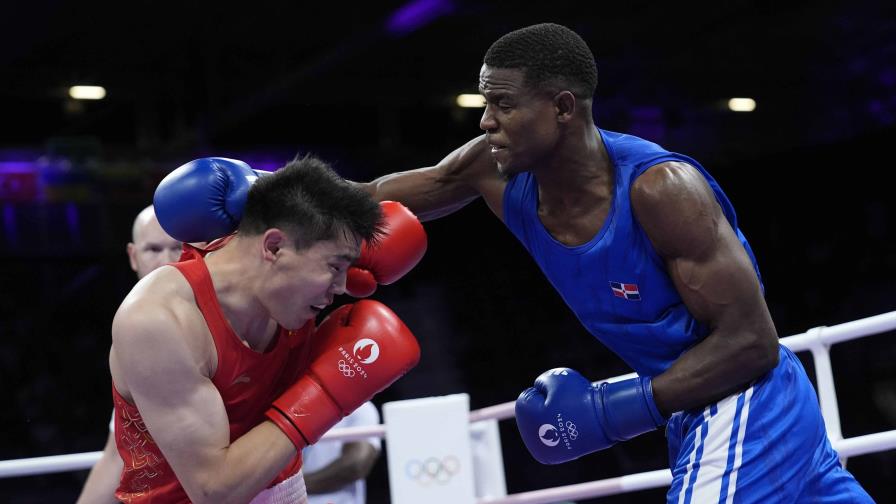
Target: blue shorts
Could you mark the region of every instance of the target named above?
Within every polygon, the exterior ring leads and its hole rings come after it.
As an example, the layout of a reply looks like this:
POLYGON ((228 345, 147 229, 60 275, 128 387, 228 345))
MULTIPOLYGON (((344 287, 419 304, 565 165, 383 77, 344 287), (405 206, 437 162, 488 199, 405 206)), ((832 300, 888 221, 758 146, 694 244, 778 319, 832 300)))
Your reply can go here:
POLYGON ((669 504, 700 503, 874 503, 850 473, 843 468, 827 437, 816 394, 800 362, 790 350, 781 346, 779 366, 744 391, 726 398, 701 410, 686 411, 673 415, 666 428, 673 481, 666 498, 669 504))

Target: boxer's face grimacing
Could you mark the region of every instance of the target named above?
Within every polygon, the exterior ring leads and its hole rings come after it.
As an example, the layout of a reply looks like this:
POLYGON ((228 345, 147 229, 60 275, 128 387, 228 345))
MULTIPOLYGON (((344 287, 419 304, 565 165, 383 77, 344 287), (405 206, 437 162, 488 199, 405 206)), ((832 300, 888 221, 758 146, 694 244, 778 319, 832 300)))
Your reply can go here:
POLYGON ((507 177, 517 173, 533 169, 546 162, 559 137, 559 131, 556 124, 556 111, 551 94, 526 87, 524 83, 524 72, 519 69, 495 68, 483 65, 480 72, 479 91, 486 99, 486 107, 480 122, 480 128, 484 130, 499 172, 507 177))
POLYGON ((296 250, 291 240, 276 251, 276 258, 271 267, 271 273, 263 301, 271 315, 282 327, 291 330, 300 328, 309 320, 315 317, 327 306, 333 302, 334 296, 345 292, 346 274, 349 267, 358 257, 360 252, 360 244, 358 240, 344 237, 341 233, 337 239, 319 241, 304 249, 296 250))

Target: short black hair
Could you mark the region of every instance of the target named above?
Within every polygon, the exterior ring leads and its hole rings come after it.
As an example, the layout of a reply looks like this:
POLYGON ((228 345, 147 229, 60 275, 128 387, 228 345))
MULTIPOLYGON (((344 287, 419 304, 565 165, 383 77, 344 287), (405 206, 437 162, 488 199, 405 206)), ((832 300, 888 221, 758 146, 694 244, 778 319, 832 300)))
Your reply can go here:
POLYGON ((350 183, 338 175, 327 162, 310 155, 301 158, 297 158, 272 174, 259 177, 249 190, 243 216, 239 228, 240 234, 257 235, 271 228, 280 228, 287 232, 295 242, 297 249, 307 248, 319 241, 336 239, 340 232, 346 237, 376 243, 383 232, 383 219, 380 205, 371 196, 358 186, 350 183))
POLYGON ((585 41, 576 33, 570 29, 561 25, 550 23, 543 23, 526 27, 507 33, 491 45, 484 57, 484 63, 491 67, 500 68, 521 69, 524 73, 524 84, 531 88, 538 89, 558 84, 570 90, 579 99, 589 99, 593 97, 597 84, 597 69, 593 54, 585 41))

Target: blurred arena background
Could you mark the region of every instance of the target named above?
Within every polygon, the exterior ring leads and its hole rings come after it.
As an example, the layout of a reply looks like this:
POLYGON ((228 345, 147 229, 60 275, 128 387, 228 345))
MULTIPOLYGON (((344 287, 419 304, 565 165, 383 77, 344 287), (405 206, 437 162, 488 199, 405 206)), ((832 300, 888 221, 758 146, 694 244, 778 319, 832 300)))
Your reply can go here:
MULTIPOLYGON (((259 169, 275 169, 299 153, 312 152, 334 163, 342 176, 358 180, 432 164, 477 133, 481 109, 458 107, 456 95, 475 92, 483 52, 503 33, 530 24, 552 20, 581 33, 596 55, 599 77, 594 113, 599 127, 636 134, 697 159, 713 173, 732 200, 762 268, 769 305, 781 336, 893 310, 896 299, 896 215, 890 182, 896 126, 896 6, 884 1, 671 3, 554 1, 534 4, 456 0, 423 0, 349 3, 253 2, 229 6, 219 2, 120 2, 112 4, 37 0, 4 4, 0 18, 0 368, 0 460, 100 450, 106 437, 111 401, 107 360, 112 314, 135 281, 124 254, 132 221, 166 173, 192 158, 209 155, 239 158, 259 169), (68 94, 72 85, 103 86, 105 98, 77 101, 68 94), (727 105, 734 96, 754 99, 753 112, 733 112, 727 105)), ((596 379, 630 371, 583 330, 522 248, 480 202, 452 217, 426 224, 431 246, 421 265, 399 284, 381 289, 377 297, 395 309, 422 342, 422 363, 374 403, 468 391, 473 409, 511 400, 545 368, 569 365, 596 379)), ((896 428, 896 348, 889 333, 836 346, 832 355, 845 437, 896 428)), ((511 421, 501 426, 509 493, 668 467, 662 433, 654 433, 562 466, 541 466, 526 453, 511 421)), ((9 503, 74 502, 87 472, 81 472, 0 480, 0 501, 9 503)), ((878 502, 896 502, 896 453, 890 451, 849 459, 848 467, 878 502)), ((381 458, 368 482, 368 503, 389 502, 385 460, 381 458)), ((592 502, 662 502, 664 489, 592 502)))

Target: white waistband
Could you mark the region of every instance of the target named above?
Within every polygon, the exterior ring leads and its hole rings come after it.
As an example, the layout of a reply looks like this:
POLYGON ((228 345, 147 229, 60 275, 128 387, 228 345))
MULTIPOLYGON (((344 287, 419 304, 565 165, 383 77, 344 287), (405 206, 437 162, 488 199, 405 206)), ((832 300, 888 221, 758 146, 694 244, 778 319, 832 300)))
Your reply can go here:
POLYGON ((308 500, 302 471, 300 470, 294 475, 281 482, 273 487, 265 489, 256 496, 249 504, 307 504, 308 500))

